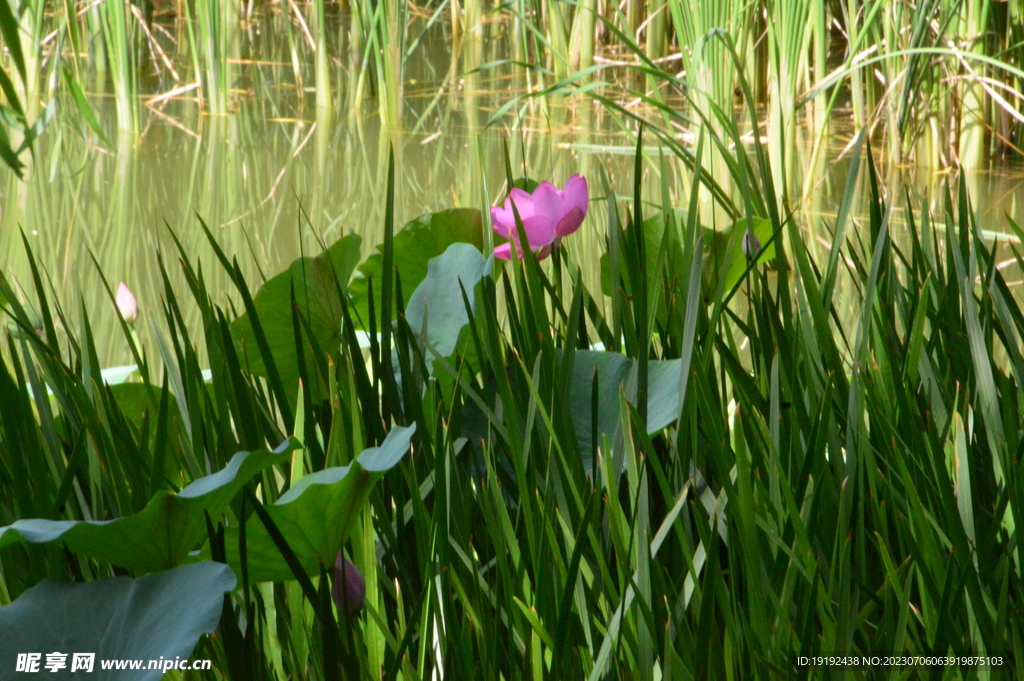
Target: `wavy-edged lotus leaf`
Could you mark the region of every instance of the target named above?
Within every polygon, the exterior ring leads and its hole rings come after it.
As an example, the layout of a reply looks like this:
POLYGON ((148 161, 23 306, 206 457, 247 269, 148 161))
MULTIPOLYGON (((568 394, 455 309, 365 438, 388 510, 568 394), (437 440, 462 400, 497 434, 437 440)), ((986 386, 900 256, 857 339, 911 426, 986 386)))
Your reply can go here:
POLYGON ((41 519, 24 519, 0 529, 0 548, 22 540, 34 543, 63 542, 73 552, 141 573, 163 570, 189 562, 188 555, 207 535, 205 512, 215 519, 222 514, 231 500, 254 475, 272 464, 286 462, 291 451, 300 447, 297 440, 290 438, 273 451, 262 450, 236 453, 225 468, 209 476, 197 479, 175 495, 165 491, 157 492, 141 512, 108 521, 57 521, 41 519))
MULTIPOLYGON (((364 450, 352 465, 330 468, 302 477, 273 504, 264 507, 308 575, 318 575, 321 564, 329 570, 334 564, 336 555, 350 534, 375 482, 388 470, 398 463, 408 450, 415 428, 415 424, 408 427, 394 426, 380 446, 364 450)), ((246 553, 249 582, 294 580, 294 574, 258 516, 252 515, 246 523, 246 553)), ((225 546, 228 562, 240 575, 239 530, 236 526, 225 530, 225 546)))
MULTIPOLYGON (((622 354, 613 352, 576 350, 574 356, 569 404, 577 439, 587 473, 592 475, 593 419, 592 397, 594 376, 596 370, 598 385, 597 435, 599 444, 603 434, 613 443, 621 433, 619 402, 620 389, 631 404, 636 404, 637 380, 637 362, 622 354)), ((660 431, 678 418, 681 359, 668 360, 651 360, 648 364, 648 401, 647 428, 649 435, 660 431)))
MULTIPOLYGON (((456 242, 448 247, 443 254, 431 259, 428 264, 428 274, 415 290, 406 307, 405 318, 414 334, 424 339, 445 359, 451 358, 456 352, 473 366, 478 366, 476 350, 469 327, 469 320, 462 294, 464 288, 470 311, 475 315, 477 310, 476 301, 477 288, 483 278, 491 273, 494 260, 492 256, 485 257, 471 244, 456 242)), ((455 381, 451 374, 442 368, 433 353, 426 349, 424 356, 428 359, 427 368, 438 381, 441 394, 447 403, 454 391, 455 381)), ((393 364, 397 372, 400 367, 396 349, 393 364)))
MULTIPOLYGON (((291 291, 294 284, 296 305, 309 323, 309 328, 322 351, 334 352, 341 343, 342 306, 340 295, 346 295, 349 280, 359 261, 362 240, 358 235, 350 234, 340 239, 317 257, 302 257, 292 262, 288 269, 276 275, 261 286, 253 299, 254 306, 285 389, 293 393, 297 390, 299 371, 291 304, 291 291)), ((267 377, 267 371, 257 343, 249 317, 246 312, 232 322, 230 327, 233 338, 248 361, 248 369, 256 375, 267 377)), ((312 353, 306 347, 306 367, 313 367, 312 353)))
POLYGON ((429 260, 427 275, 409 298, 405 313, 406 319, 412 331, 425 340, 443 357, 450 357, 456 349, 461 331, 469 321, 462 293, 464 287, 471 309, 475 309, 475 288, 478 282, 491 271, 492 258, 485 258, 475 246, 465 243, 453 243, 441 255, 429 260))
POLYGON ((201 634, 215 631, 221 615, 224 593, 235 588, 236 578, 227 565, 208 561, 184 566, 135 579, 123 576, 84 583, 75 583, 46 579, 23 593, 16 600, 0 609, 0 667, 3 678, 12 678, 19 654, 41 653, 37 671, 49 677, 53 672, 45 667, 48 653, 56 651, 66 654, 65 667, 58 672, 61 678, 118 679, 137 681, 156 681, 164 675, 164 669, 148 669, 149 660, 188 660, 201 634), (93 667, 89 672, 79 669, 73 674, 74 653, 94 653, 93 667), (142 660, 140 669, 103 670, 103 661, 142 660))
MULTIPOLYGON (((394 265, 400 274, 403 294, 408 298, 409 293, 417 288, 427 275, 429 261, 442 254, 454 243, 465 243, 473 245, 480 252, 483 248, 483 222, 481 212, 476 209, 456 208, 425 214, 409 222, 394 235, 393 248, 394 265)), ((383 246, 379 246, 359 267, 349 287, 354 312, 353 319, 357 324, 361 323, 364 330, 369 328, 368 307, 369 282, 372 278, 375 314, 380 315, 381 287, 383 268, 383 246)), ((393 305, 392 314, 396 311, 393 305)))

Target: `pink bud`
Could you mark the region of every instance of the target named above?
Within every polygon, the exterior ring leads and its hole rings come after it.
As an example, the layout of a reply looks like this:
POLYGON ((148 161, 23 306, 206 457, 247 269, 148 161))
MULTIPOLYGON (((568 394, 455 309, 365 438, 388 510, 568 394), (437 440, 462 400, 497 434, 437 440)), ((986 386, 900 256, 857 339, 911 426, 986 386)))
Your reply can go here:
POLYGON ((351 615, 357 613, 364 607, 366 588, 364 579, 357 567, 338 551, 333 571, 332 597, 338 609, 351 615))
POLYGON ((126 322, 131 323, 137 319, 138 315, 138 305, 136 299, 124 282, 120 282, 115 298, 117 306, 122 317, 126 322))

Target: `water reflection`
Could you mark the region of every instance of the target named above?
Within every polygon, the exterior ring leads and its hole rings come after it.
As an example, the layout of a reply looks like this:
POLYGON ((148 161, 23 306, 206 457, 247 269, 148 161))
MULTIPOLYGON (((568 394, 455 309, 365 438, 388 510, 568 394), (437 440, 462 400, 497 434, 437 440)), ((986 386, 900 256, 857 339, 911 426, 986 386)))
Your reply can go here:
MULTIPOLYGON (((235 83, 225 115, 208 115, 186 66, 179 65, 181 86, 165 78, 154 82, 154 92, 176 92, 140 108, 140 132, 113 132, 113 146, 102 145, 72 116, 60 117, 39 143, 24 182, 0 170, 0 267, 24 286, 30 282, 21 229, 53 285, 56 298, 74 321, 81 299, 99 339, 118 338, 114 309, 101 286, 97 265, 112 286, 126 280, 144 308, 140 328, 151 318, 162 324, 161 295, 164 280, 155 255, 163 252, 168 278, 182 295, 187 291, 176 262, 173 232, 193 259, 200 262, 216 302, 230 298, 231 287, 198 225, 200 216, 251 283, 258 283, 290 262, 353 230, 363 237, 365 252, 379 241, 384 216, 386 159, 389 146, 395 149, 397 165, 396 216, 399 225, 421 213, 457 205, 487 208, 504 184, 506 143, 516 175, 525 167, 532 176, 562 181, 575 171, 590 176, 598 200, 598 166, 606 168, 615 193, 632 196, 633 141, 620 122, 589 98, 561 96, 524 100, 499 126, 485 127, 493 114, 513 96, 538 89, 538 74, 513 64, 480 68, 511 56, 499 34, 508 29, 470 12, 456 26, 440 21, 421 33, 414 57, 405 60, 395 73, 374 73, 359 67, 368 53, 349 17, 330 17, 339 42, 332 52, 347 58, 298 62, 280 38, 281 24, 267 20, 231 41, 230 71, 235 83)), ((801 119, 791 154, 795 171, 789 201, 815 248, 825 252, 831 237, 820 226, 832 222, 846 180, 852 125, 841 113, 831 121, 801 119), (815 130, 824 125, 834 130, 828 147, 814 157, 815 130)), ((967 179, 984 230, 1004 232, 1003 212, 1016 216, 1024 178, 1018 167, 1006 166, 967 179)), ((603 242, 605 210, 594 210, 572 245, 589 287, 598 289, 597 255, 603 242)), ((941 209, 943 175, 889 172, 890 194, 910 185, 913 201, 941 209)), ((669 157, 667 166, 671 198, 683 202, 693 178, 669 157)), ((651 199, 660 203, 660 157, 652 146, 644 178, 651 199)), ((98 343, 104 367, 128 362, 128 348, 116 341, 98 343)), ((98 95, 93 100, 106 130, 116 131, 117 113, 110 99, 98 95)))
MULTIPOLYGON (((80 297, 99 338, 117 338, 116 318, 100 281, 99 270, 114 288, 120 280, 128 282, 146 314, 162 322, 163 277, 155 254, 163 253, 169 279, 180 293, 188 292, 176 262, 175 234, 188 254, 200 262, 215 300, 224 301, 232 290, 198 224, 202 217, 230 258, 235 256, 249 281, 257 283, 297 257, 354 230, 363 237, 366 252, 379 241, 384 216, 386 155, 393 144, 397 162, 396 217, 399 225, 421 213, 455 205, 487 207, 504 182, 504 135, 514 164, 542 178, 574 173, 580 155, 565 145, 574 141, 570 111, 560 104, 542 106, 543 119, 537 116, 538 100, 524 108, 514 130, 483 129, 492 114, 519 85, 510 70, 476 70, 493 56, 481 32, 467 29, 450 49, 442 44, 431 52, 432 36, 422 39, 430 60, 409 60, 402 120, 389 124, 368 101, 351 116, 336 116, 331 108, 308 101, 301 74, 284 61, 236 59, 240 87, 227 115, 205 115, 198 105, 196 88, 140 108, 140 133, 114 132, 110 148, 83 134, 70 116, 59 120, 39 143, 23 183, 7 172, 0 173, 0 267, 23 287, 31 284, 26 253, 21 243, 21 228, 53 286, 55 298, 75 321, 80 297)), ((127 348, 113 342, 99 344, 104 366, 128 361, 127 348)), ((109 98, 95 97, 94 102, 105 128, 116 131, 117 112, 109 98)), ((340 100, 353 97, 345 68, 335 68, 340 100)), ((266 58, 282 57, 268 45, 266 58)))

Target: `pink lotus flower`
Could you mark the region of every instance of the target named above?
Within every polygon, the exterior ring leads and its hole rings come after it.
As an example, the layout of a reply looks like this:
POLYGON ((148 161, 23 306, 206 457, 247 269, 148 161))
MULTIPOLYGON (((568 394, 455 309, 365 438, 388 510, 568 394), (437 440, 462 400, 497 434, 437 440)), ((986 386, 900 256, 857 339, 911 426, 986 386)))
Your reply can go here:
POLYGON ((138 307, 136 299, 124 282, 120 282, 115 298, 116 304, 121 315, 126 322, 130 324, 134 322, 138 316, 138 307))
POLYGON ((338 610, 351 614, 357 613, 364 607, 366 588, 365 581, 358 568, 339 551, 336 556, 336 560, 333 570, 332 596, 338 610))
POLYGON ((513 203, 520 217, 528 243, 539 259, 546 257, 562 238, 577 230, 583 221, 588 207, 588 187, 586 179, 578 174, 574 174, 566 182, 564 191, 545 181, 539 184, 531 194, 514 187, 502 207, 495 206, 491 208, 493 226, 496 232, 510 241, 495 248, 494 253, 497 258, 507 260, 511 259, 511 249, 513 242, 521 256, 520 246, 516 232, 516 223, 513 203))

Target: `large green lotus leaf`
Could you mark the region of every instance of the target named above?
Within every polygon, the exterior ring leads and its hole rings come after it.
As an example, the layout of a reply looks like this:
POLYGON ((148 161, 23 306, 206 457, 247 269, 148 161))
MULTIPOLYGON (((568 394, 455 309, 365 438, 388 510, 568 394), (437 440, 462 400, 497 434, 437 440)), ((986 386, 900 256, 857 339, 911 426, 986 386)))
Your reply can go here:
MULTIPOLYGON (((484 258, 476 247, 467 243, 456 242, 448 247, 443 254, 431 259, 428 264, 428 274, 410 297, 405 312, 406 321, 417 336, 426 341, 444 358, 450 358, 458 348, 461 355, 469 360, 472 366, 477 366, 476 348, 466 327, 469 321, 462 293, 464 287, 471 312, 476 310, 475 301, 476 287, 480 280, 491 271, 493 258, 484 258)), ((442 394, 447 401, 454 391, 454 380, 450 373, 441 368, 433 353, 426 349, 424 353, 431 374, 438 379, 442 394)), ((393 365, 397 371, 400 366, 395 348, 393 365)))
POLYGON ((207 534, 204 512, 216 519, 221 515, 231 500, 248 480, 268 466, 288 459, 290 452, 300 446, 296 440, 290 438, 273 451, 262 450, 236 453, 226 467, 216 473, 196 480, 176 494, 160 490, 139 513, 108 521, 57 521, 41 519, 19 520, 9 526, 0 528, 0 548, 21 541, 44 543, 60 540, 73 552, 142 573, 164 570, 188 562, 188 553, 195 548, 207 534))
POLYGON ((449 357, 455 350, 460 332, 469 320, 462 294, 464 288, 471 307, 475 310, 475 286, 490 271, 492 260, 484 258, 477 248, 467 243, 452 243, 443 254, 429 260, 427 275, 409 298, 406 308, 406 319, 412 330, 420 336, 425 328, 425 339, 444 357, 449 357))
POLYGON ((156 681, 164 675, 164 669, 148 669, 149 660, 188 660, 201 634, 214 632, 220 619, 224 592, 235 589, 236 579, 229 568, 222 563, 202 562, 135 579, 123 576, 86 583, 75 583, 46 579, 25 592, 13 602, 0 608, 0 677, 7 679, 24 676, 15 672, 18 654, 41 653, 38 672, 46 678, 107 680, 156 681), (95 653, 92 670, 71 672, 74 653, 95 653), (103 670, 103 661, 142 660, 139 669, 103 670), (66 668, 52 672, 45 667, 48 653, 64 653, 66 668))
MULTIPOLYGON (((598 405, 596 434, 600 445, 603 435, 607 435, 609 443, 614 443, 621 432, 619 401, 620 389, 631 404, 636 404, 637 378, 637 366, 635 361, 619 353, 599 351, 578 351, 574 353, 573 373, 569 402, 574 428, 587 473, 592 474, 593 418, 592 395, 595 369, 598 377, 598 405)), ((647 430, 650 435, 660 431, 678 418, 681 359, 669 360, 653 360, 648 362, 648 399, 647 430)))
MULTIPOLYGON (((706 300, 715 293, 715 289, 724 275, 724 292, 728 293, 740 280, 747 266, 747 261, 742 251, 741 240, 748 221, 744 218, 720 231, 716 231, 705 227, 700 228, 704 244, 704 257, 702 263, 702 294, 706 300), (735 248, 729 258, 729 241, 735 229, 741 229, 735 248)), ((656 278, 662 276, 657 267, 664 234, 665 223, 662 214, 657 213, 644 221, 645 251, 649 291, 655 290, 656 278)), ((764 218, 752 218, 752 231, 764 245, 773 237, 772 223, 764 218)), ((610 280, 610 255, 606 251, 600 258, 602 292, 606 295, 611 295, 610 280)), ((676 240, 675 252, 667 254, 666 263, 669 267, 682 265, 681 251, 676 240)), ((758 264, 767 263, 776 256, 774 241, 766 249, 758 260, 758 264)), ((620 269, 627 295, 631 294, 624 256, 620 261, 620 269)), ((664 301, 660 301, 658 314, 661 321, 667 312, 664 301)), ((676 218, 680 223, 686 219, 685 212, 677 210, 676 218)), ((683 281, 689 275, 685 272, 678 271, 674 274, 683 281)))
MULTIPOLYGON (((627 386, 635 362, 621 353, 577 350, 574 354, 573 373, 569 402, 578 444, 585 461, 589 460, 593 445, 593 416, 592 399, 594 375, 596 370, 598 382, 597 445, 601 444, 601 433, 608 435, 611 442, 620 431, 619 412, 619 386, 627 386)), ((630 398, 628 390, 626 396, 630 398)))
MULTIPOLYGON (((159 402, 161 398, 161 391, 158 387, 151 392, 147 390, 145 385, 141 383, 108 383, 109 388, 117 404, 124 416, 136 426, 141 428, 144 415, 148 414, 152 428, 156 428, 156 423, 159 413, 159 402)), ((172 392, 168 390, 168 436, 172 442, 177 442, 178 433, 182 431, 181 417, 176 398, 172 392)))
POLYGON ((138 371, 138 365, 129 365, 113 367, 101 370, 101 377, 105 385, 114 386, 124 385, 126 380, 138 371))
MULTIPOLYGON (((659 254, 664 235, 665 223, 663 213, 659 212, 644 220, 644 234, 646 271, 648 275, 648 291, 654 290, 655 281, 661 274, 657 269, 659 254)), ((606 250, 600 257, 600 271, 602 292, 607 296, 611 296, 610 263, 610 253, 606 250)), ((631 295, 630 282, 625 255, 623 252, 620 256, 620 272, 627 295, 631 295)), ((685 211, 676 209, 676 221, 685 220, 685 211)))
MULTIPOLYGON (((665 239, 665 223, 664 214, 659 211, 644 220, 645 264, 650 310, 655 312, 655 319, 663 328, 670 329, 680 316, 677 310, 671 315, 663 289, 663 273, 667 270, 671 272, 681 267, 683 253, 678 238, 670 241, 665 239), (663 261, 659 268, 659 259, 663 261)), ((610 253, 606 251, 600 257, 600 271, 602 291, 606 295, 611 295, 610 264, 610 253)), ((624 245, 619 264, 621 281, 627 297, 632 298, 632 283, 629 274, 624 245)), ((676 224, 685 224, 687 214, 681 209, 674 209, 676 224)))
MULTIPOLYGON (((400 274, 403 293, 407 301, 410 292, 414 291, 427 275, 429 261, 445 252, 450 245, 461 242, 471 244, 481 251, 483 247, 483 222, 480 210, 460 208, 425 214, 409 222, 394 235, 393 249, 394 265, 400 274)), ((359 267, 349 287, 356 323, 361 322, 364 329, 369 329, 368 304, 369 281, 372 277, 375 313, 380 316, 381 286, 383 267, 383 246, 379 246, 359 267)))
POLYGON ((654 360, 648 362, 648 401, 647 428, 649 435, 658 432, 676 420, 679 416, 679 394, 682 362, 679 358, 672 360, 654 360))
MULTIPOLYGON (((159 415, 159 405, 163 395, 162 388, 156 387, 149 391, 143 383, 121 383, 107 385, 122 413, 136 428, 142 428, 143 417, 148 415, 150 432, 156 431, 159 415)), ((166 397, 168 402, 167 417, 167 428, 164 440, 167 446, 164 472, 164 476, 174 476, 180 470, 175 463, 181 450, 180 442, 185 430, 173 391, 167 388, 166 397)))
POLYGON ((537 180, 524 176, 514 180, 511 187, 520 189, 530 194, 532 194, 540 184, 537 180))
MULTIPOLYGON (((333 566, 336 554, 350 534, 375 482, 389 469, 398 463, 408 450, 415 426, 407 427, 396 426, 388 434, 381 446, 367 449, 349 466, 330 468, 304 476, 273 504, 264 507, 307 573, 311 575, 318 575, 321 563, 328 568, 333 566)), ((294 574, 263 524, 256 515, 251 515, 246 524, 246 549, 248 578, 250 582, 294 580, 294 574)), ((238 527, 228 527, 225 533, 225 545, 228 563, 240 574, 239 542, 238 527)))
MULTIPOLYGON (((351 234, 338 240, 323 253, 315 257, 303 257, 292 262, 288 269, 270 279, 259 289, 253 301, 270 350, 286 390, 292 392, 298 389, 299 367, 296 350, 291 301, 291 290, 294 283, 296 304, 307 319, 314 336, 322 351, 331 352, 337 349, 341 341, 341 327, 342 313, 339 291, 344 295, 351 275, 359 261, 361 242, 359 235, 351 234)), ((248 360, 249 368, 255 375, 268 376, 247 312, 231 322, 232 336, 248 360)), ((306 364, 312 374, 313 358, 307 347, 306 364)))
MULTIPOLYGON (((449 404, 455 392, 458 372, 463 371, 471 371, 475 368, 480 366, 480 360, 469 323, 465 323, 462 327, 455 344, 455 351, 443 360, 435 358, 427 364, 430 374, 438 383, 438 391, 436 395, 442 399, 445 404, 449 404)), ((482 326, 481 315, 485 313, 476 305, 474 300, 473 311, 478 331, 482 326)), ((424 391, 423 395, 424 403, 433 399, 429 391, 424 391)))

